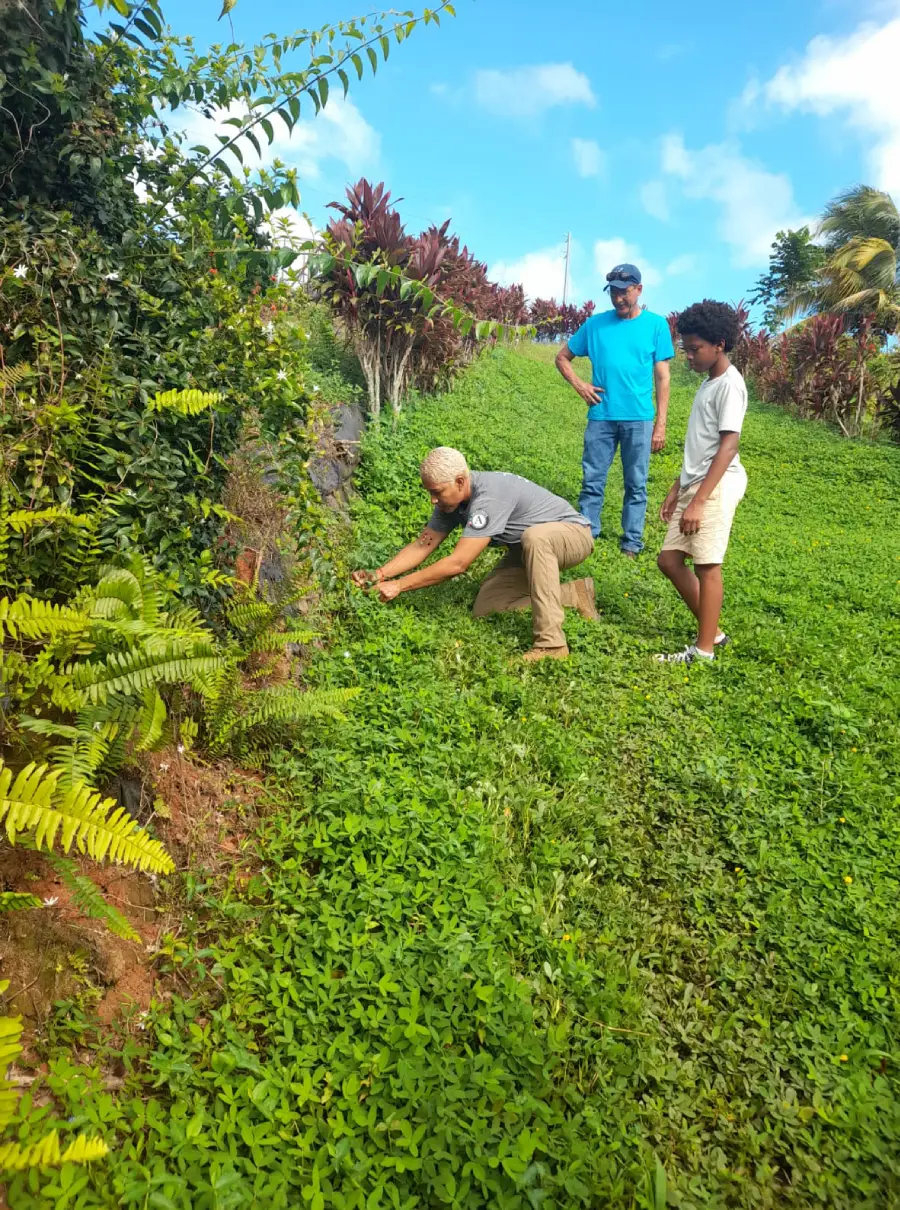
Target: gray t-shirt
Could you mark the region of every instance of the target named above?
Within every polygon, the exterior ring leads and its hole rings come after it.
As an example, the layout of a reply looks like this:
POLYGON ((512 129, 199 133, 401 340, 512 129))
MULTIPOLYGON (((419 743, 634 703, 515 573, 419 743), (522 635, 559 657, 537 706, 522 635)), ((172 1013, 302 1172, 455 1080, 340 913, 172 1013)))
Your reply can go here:
POLYGON ((524 530, 534 525, 551 522, 562 522, 590 525, 568 502, 529 480, 514 474, 501 472, 470 472, 472 493, 469 501, 450 513, 444 513, 435 507, 427 527, 447 534, 459 526, 463 527, 463 537, 490 538, 492 546, 507 546, 519 544, 524 530))
MULTIPOLYGON (((692 407, 688 423, 680 481, 683 488, 703 480, 721 444, 721 433, 725 431, 740 432, 748 404, 747 390, 743 377, 734 366, 730 365, 723 375, 705 379, 698 389, 692 407)), ((744 470, 736 453, 725 473, 739 473, 744 470)))

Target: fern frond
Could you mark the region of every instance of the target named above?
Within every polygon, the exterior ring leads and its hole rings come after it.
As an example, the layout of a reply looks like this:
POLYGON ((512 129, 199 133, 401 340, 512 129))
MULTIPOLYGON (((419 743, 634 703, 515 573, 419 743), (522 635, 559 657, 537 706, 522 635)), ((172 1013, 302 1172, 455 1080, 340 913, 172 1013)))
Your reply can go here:
POLYGON ((66 789, 59 785, 60 775, 46 766, 27 765, 13 781, 12 771, 0 763, 0 822, 4 821, 9 841, 14 844, 17 832, 29 830, 36 848, 52 848, 58 837, 61 849, 68 854, 73 845, 99 862, 107 858, 147 871, 162 873, 173 873, 174 864, 159 841, 152 838, 112 799, 103 799, 100 793, 83 784, 66 789))
POLYGON ((100 1138, 78 1134, 64 1151, 60 1145, 58 1132, 54 1130, 39 1142, 24 1147, 14 1142, 0 1145, 0 1171, 14 1172, 36 1168, 57 1167, 67 1163, 86 1164, 108 1155, 109 1148, 100 1138))
POLYGON ((159 392, 148 402, 148 410, 157 412, 168 411, 184 416, 194 416, 214 407, 222 401, 222 395, 217 392, 203 392, 198 389, 174 390, 159 392))
POLYGON ((0 913, 13 911, 28 910, 43 906, 43 900, 38 896, 26 893, 12 892, 0 892, 0 913))
POLYGON ((97 885, 88 877, 79 873, 75 864, 71 859, 50 853, 46 856, 49 862, 71 894, 72 902, 78 911, 89 918, 101 921, 117 936, 123 939, 139 942, 141 937, 121 912, 106 901, 97 885))
MULTIPOLYGON (((11 1119, 15 1111, 18 1097, 15 1087, 6 1081, 6 1076, 9 1065, 17 1059, 21 1052, 19 1041, 22 1031, 22 1021, 20 1017, 0 1016, 0 1133, 11 1119)), ((0 995, 8 989, 9 980, 0 981, 0 995)))
POLYGON ((127 652, 109 654, 104 661, 86 662, 69 666, 64 671, 71 679, 73 687, 85 702, 98 703, 105 701, 113 694, 140 693, 149 688, 160 684, 191 683, 195 677, 211 674, 223 662, 216 652, 210 637, 207 641, 188 644, 170 641, 156 649, 137 648, 127 652))
POLYGON ((136 730, 138 736, 136 750, 142 752, 151 751, 156 747, 163 736, 167 713, 165 704, 156 688, 144 692, 144 706, 138 721, 136 730))
POLYGON ((20 363, 13 366, 7 366, 0 369, 0 388, 11 389, 20 384, 32 370, 32 366, 27 363, 20 363))
POLYGON ((249 653, 260 654, 279 651, 288 645, 305 645, 310 643, 320 635, 316 632, 304 629, 297 628, 283 631, 269 630, 260 635, 249 644, 249 653))
POLYGON ((93 518, 73 513, 67 508, 57 506, 38 510, 19 510, 9 513, 6 518, 6 522, 13 531, 23 535, 26 531, 57 522, 65 523, 77 528, 91 528, 94 523, 93 518))
POLYGON ((276 619, 279 610, 267 603, 258 601, 233 605, 227 612, 227 618, 230 626, 239 632, 244 632, 257 628, 260 623, 269 624, 276 619))
POLYGON ((341 707, 358 695, 361 690, 354 688, 308 691, 301 691, 292 686, 285 686, 259 691, 250 698, 250 707, 246 712, 224 718, 213 738, 211 748, 213 753, 222 751, 231 741, 253 728, 264 724, 291 725, 316 717, 328 716, 339 719, 344 717, 341 707))
POLYGON ((20 637, 31 639, 52 639, 60 636, 81 634, 90 629, 91 619, 79 609, 22 596, 11 601, 5 597, 0 600, 0 639, 6 634, 13 639, 20 637))

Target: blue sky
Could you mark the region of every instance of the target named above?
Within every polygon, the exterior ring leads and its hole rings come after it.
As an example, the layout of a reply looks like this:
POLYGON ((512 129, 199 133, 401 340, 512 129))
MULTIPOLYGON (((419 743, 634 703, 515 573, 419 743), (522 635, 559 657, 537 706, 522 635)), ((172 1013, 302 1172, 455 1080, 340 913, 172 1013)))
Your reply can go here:
MULTIPOLYGON (((767 250, 777 229, 814 219, 831 196, 861 180, 900 193, 900 0, 770 0, 697 7, 652 1, 573 0, 559 8, 532 0, 457 0, 457 17, 416 32, 378 72, 302 124, 295 139, 279 143, 278 154, 299 167, 303 207, 316 225, 328 220, 324 206, 361 175, 387 183, 411 232, 451 217, 453 228, 500 281, 522 280, 530 296, 561 295, 565 233, 573 234, 571 276, 577 300, 602 297, 603 274, 619 259, 634 260, 645 273, 645 302, 661 313, 706 296, 735 301, 747 294, 767 262, 767 250)), ((345 0, 287 5, 269 0, 238 0, 232 14, 236 37, 247 41, 368 11, 345 0)), ((193 34, 199 45, 228 40, 226 24, 216 22, 221 0, 184 0, 164 6, 175 31, 193 34)))

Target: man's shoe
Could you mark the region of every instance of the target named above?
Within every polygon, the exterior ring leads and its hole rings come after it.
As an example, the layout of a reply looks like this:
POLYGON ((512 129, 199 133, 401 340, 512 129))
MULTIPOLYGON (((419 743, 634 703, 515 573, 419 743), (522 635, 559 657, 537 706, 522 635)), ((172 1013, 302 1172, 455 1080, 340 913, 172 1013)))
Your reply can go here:
POLYGON ((528 662, 536 662, 547 658, 559 660, 563 660, 567 658, 569 654, 569 650, 567 646, 560 646, 556 647, 535 647, 524 653, 522 657, 523 661, 528 662))
POLYGON ((638 552, 622 548, 621 552, 624 556, 632 560, 636 560, 638 552))
POLYGON ((599 621, 600 615, 596 607, 594 583, 592 578, 587 577, 573 582, 576 609, 580 616, 586 620, 599 621))

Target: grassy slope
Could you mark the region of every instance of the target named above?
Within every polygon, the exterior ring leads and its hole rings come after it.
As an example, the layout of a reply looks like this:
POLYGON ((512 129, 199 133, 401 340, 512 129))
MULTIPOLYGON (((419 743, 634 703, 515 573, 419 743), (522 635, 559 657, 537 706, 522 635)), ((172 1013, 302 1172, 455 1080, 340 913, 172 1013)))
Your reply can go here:
MULTIPOLYGON (((281 760, 282 807, 263 836, 268 906, 218 944, 217 978, 230 990, 226 1006, 179 1005, 159 1025, 151 1069, 168 1105, 71 1096, 76 1118, 117 1126, 118 1156, 74 1205, 254 1206, 663 1207, 716 1207, 900 1206, 898 1035, 898 659, 896 503, 900 490, 899 451, 844 443, 829 432, 756 405, 742 445, 751 485, 737 519, 726 575, 726 623, 736 642, 717 666, 684 672, 653 665, 649 654, 689 638, 688 619, 648 556, 632 565, 616 553, 621 474, 612 473, 602 539, 589 563, 603 613, 600 624, 569 620, 570 661, 527 670, 512 659, 530 640, 527 614, 475 622, 467 614, 478 573, 385 607, 355 593, 319 671, 322 681, 365 687, 351 724, 320 729, 308 750, 281 760)), ((429 512, 414 475, 419 456, 438 442, 461 446, 477 467, 520 471, 572 499, 577 495, 583 408, 539 359, 501 350, 471 369, 451 395, 423 402, 367 448, 359 509, 361 554, 369 564, 415 532, 429 512)), ((674 391, 669 452, 652 463, 651 505, 656 507, 675 473, 693 385, 683 378, 674 391)), ((659 546, 663 526, 651 518, 648 547, 659 546)), ((52 1204, 22 1193, 20 1206, 52 1204)))

